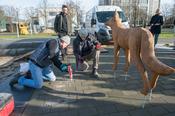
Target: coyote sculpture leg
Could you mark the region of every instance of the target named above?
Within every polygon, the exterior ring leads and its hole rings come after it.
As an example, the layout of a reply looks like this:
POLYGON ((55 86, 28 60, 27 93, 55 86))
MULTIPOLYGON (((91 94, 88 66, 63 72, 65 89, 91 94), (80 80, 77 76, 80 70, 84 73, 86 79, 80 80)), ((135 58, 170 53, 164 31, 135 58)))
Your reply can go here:
POLYGON ((150 81, 151 90, 152 88, 153 90, 156 86, 159 76, 158 74, 153 72, 152 77, 150 81))
POLYGON ((130 62, 130 53, 129 49, 125 49, 125 65, 124 69, 125 73, 127 73, 129 68, 130 62))
POLYGON ((140 57, 139 52, 135 53, 137 54, 133 53, 132 57, 133 55, 133 59, 135 64, 137 68, 140 73, 141 77, 143 81, 143 90, 141 90, 141 93, 145 95, 147 95, 149 90, 150 90, 150 85, 148 77, 147 72, 145 69, 140 57))
POLYGON ((119 59, 119 53, 120 47, 118 46, 114 46, 114 63, 112 67, 113 70, 116 70, 116 67, 118 63, 119 59))

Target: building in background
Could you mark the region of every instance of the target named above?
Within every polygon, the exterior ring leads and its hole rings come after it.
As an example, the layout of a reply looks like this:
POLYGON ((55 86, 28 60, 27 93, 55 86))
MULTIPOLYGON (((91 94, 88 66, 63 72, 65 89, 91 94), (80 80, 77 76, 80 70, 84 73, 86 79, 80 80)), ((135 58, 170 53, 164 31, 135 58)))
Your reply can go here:
POLYGON ((99 5, 113 5, 120 6, 124 11, 126 15, 130 21, 130 24, 136 26, 145 26, 148 21, 149 21, 151 16, 154 15, 157 8, 160 8, 160 0, 99 0, 99 5))
POLYGON ((46 25, 48 29, 49 28, 53 29, 54 25, 55 16, 59 13, 61 12, 61 6, 59 7, 47 7, 47 9, 39 9, 38 18, 39 22, 39 26, 43 28, 46 28, 46 25))
MULTIPOLYGON (((42 30, 47 29, 53 29, 54 27, 55 16, 61 12, 62 10, 62 5, 58 6, 60 7, 56 7, 50 6, 52 7, 48 7, 45 9, 39 9, 38 16, 38 20, 39 26, 40 26, 42 30)), ((73 11, 73 16, 70 18, 72 18, 71 21, 72 22, 71 25, 72 23, 71 28, 72 32, 74 32, 74 29, 77 25, 77 14, 75 13, 76 11, 76 9, 71 9, 71 14, 73 11)))

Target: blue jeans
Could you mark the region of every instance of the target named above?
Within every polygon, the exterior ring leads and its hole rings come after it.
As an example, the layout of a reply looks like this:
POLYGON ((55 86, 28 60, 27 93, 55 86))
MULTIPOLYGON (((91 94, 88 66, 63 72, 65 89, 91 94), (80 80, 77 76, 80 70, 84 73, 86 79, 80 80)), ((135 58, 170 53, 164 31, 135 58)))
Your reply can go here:
POLYGON ((29 68, 31 72, 31 79, 28 79, 23 76, 20 77, 18 81, 19 85, 22 85, 34 88, 42 88, 43 84, 43 79, 51 81, 55 81, 56 79, 56 77, 53 72, 50 66, 43 68, 41 68, 34 64, 33 62, 29 61, 29 68))
POLYGON ((157 44, 158 40, 159 34, 154 34, 154 46, 157 44))

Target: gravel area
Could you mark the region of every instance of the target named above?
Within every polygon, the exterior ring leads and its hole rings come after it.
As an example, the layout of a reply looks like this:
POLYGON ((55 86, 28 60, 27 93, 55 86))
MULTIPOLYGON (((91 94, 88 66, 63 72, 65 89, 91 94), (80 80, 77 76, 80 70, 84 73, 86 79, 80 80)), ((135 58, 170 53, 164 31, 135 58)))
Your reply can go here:
POLYGON ((0 83, 7 79, 11 77, 12 74, 13 76, 14 72, 16 72, 17 69, 19 65, 19 62, 13 62, 12 64, 12 61, 14 57, 8 56, 2 56, 4 57, 0 57, 0 83))

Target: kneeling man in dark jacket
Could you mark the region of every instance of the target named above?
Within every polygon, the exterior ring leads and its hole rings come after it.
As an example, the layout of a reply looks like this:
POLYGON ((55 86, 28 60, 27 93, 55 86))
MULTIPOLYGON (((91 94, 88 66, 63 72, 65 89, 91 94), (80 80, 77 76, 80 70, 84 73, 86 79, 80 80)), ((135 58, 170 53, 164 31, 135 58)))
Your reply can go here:
POLYGON ((101 77, 100 76, 97 71, 98 70, 99 58, 101 45, 92 34, 88 33, 89 32, 85 29, 81 29, 78 33, 77 37, 76 38, 73 42, 73 51, 76 58, 76 62, 77 68, 78 71, 78 67, 80 63, 80 69, 84 71, 86 71, 89 67, 88 63, 86 62, 92 59, 93 60, 92 73, 93 77, 97 78, 101 77))
POLYGON ((56 77, 53 72, 51 66, 52 63, 59 69, 63 72, 68 72, 68 65, 61 63, 61 61, 59 59, 61 48, 65 49, 63 48, 67 47, 70 43, 70 37, 68 36, 64 36, 60 39, 51 39, 45 42, 38 47, 29 58, 29 70, 31 73, 31 77, 21 76, 15 78, 10 82, 10 86, 13 87, 13 85, 17 83, 22 86, 26 86, 34 88, 42 88, 43 84, 43 79, 50 81, 55 81, 56 79, 56 77))

